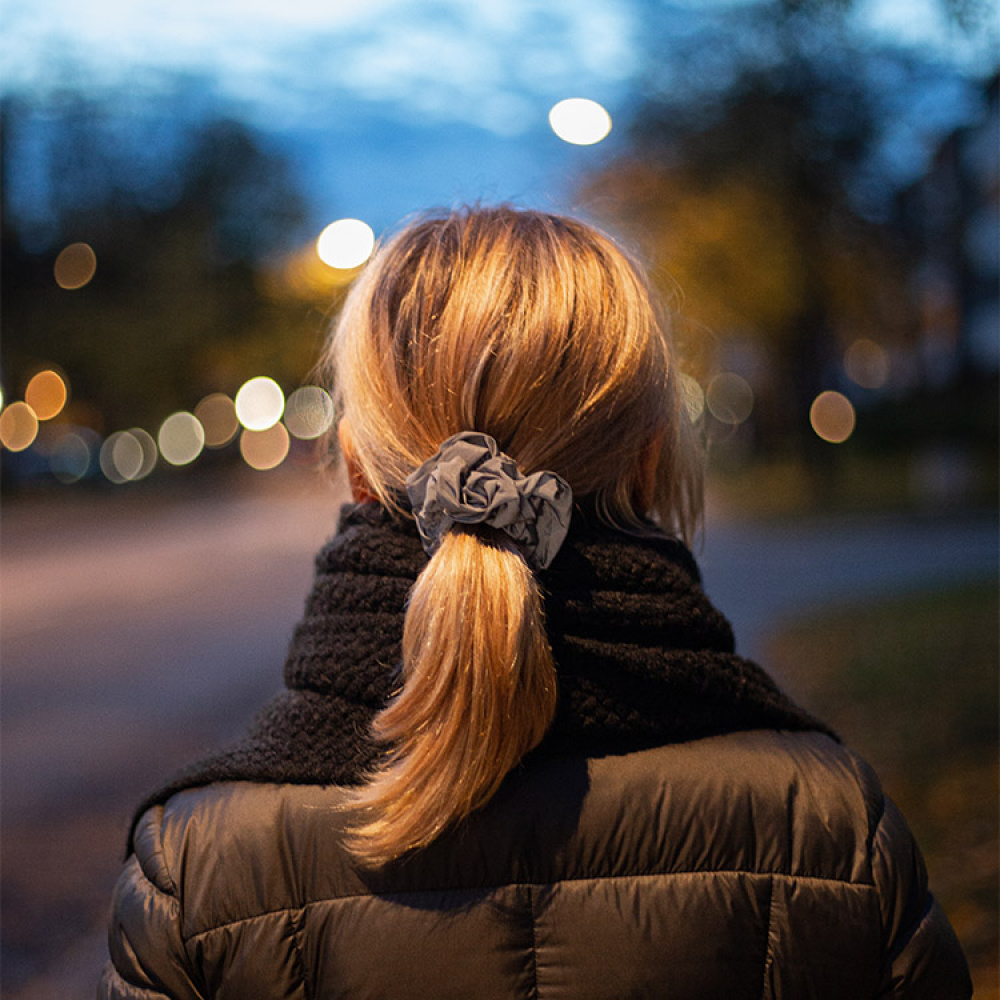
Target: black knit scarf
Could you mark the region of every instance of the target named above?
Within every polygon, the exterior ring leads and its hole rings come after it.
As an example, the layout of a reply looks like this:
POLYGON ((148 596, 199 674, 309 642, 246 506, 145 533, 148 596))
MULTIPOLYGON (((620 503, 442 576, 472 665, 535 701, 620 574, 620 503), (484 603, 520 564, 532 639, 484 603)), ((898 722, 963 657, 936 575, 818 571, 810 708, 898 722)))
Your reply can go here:
MULTIPOLYGON (((733 731, 757 729, 829 730, 786 697, 758 665, 734 654, 732 628, 701 591, 699 570, 686 546, 665 536, 633 537, 599 526, 576 513, 570 535, 553 564, 539 576, 544 591, 547 629, 558 672, 558 708, 551 730, 535 753, 613 753, 733 731)), ((374 503, 345 506, 337 535, 317 554, 315 583, 292 639, 285 667, 285 690, 261 711, 245 737, 235 745, 194 765, 147 799, 137 814, 181 789, 223 780, 333 784, 357 783, 378 757, 368 726, 397 683, 404 609, 408 591, 427 560, 413 522, 393 516, 374 503)))

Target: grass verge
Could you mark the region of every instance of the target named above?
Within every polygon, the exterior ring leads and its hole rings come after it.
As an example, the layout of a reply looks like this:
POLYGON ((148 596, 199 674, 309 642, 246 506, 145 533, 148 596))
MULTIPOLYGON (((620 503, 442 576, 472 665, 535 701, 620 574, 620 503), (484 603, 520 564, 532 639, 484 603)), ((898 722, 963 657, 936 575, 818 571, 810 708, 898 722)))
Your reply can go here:
POLYGON ((819 616, 790 622, 771 641, 768 660, 794 696, 818 713, 876 768, 890 797, 900 806, 925 854, 932 887, 956 929, 972 967, 977 999, 1000 999, 997 946, 1000 938, 1000 864, 998 780, 998 688, 1000 684, 1000 605, 996 584, 990 581, 829 609, 819 616))

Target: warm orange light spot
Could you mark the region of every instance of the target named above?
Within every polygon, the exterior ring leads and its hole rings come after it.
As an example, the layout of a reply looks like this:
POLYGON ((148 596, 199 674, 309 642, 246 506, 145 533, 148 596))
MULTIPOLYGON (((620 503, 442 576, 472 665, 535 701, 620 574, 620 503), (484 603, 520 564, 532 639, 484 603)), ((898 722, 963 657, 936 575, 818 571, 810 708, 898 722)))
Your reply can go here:
POLYGON ((833 391, 826 391, 819 394, 813 402, 810 409, 810 423, 816 434, 825 441, 839 444, 847 440, 854 431, 856 419, 854 407, 844 394, 833 391))
POLYGON ((11 451, 16 452, 26 450, 34 441, 38 432, 38 420, 34 411, 27 403, 19 401, 11 404, 0 415, 0 444, 11 451))
POLYGON ((290 448, 290 438, 283 424, 277 423, 263 431, 244 430, 240 438, 240 451, 247 464, 259 471, 269 470, 281 464, 287 456, 290 448))
POLYGON ((68 397, 68 390, 65 380, 54 370, 44 370, 33 376, 25 389, 25 401, 33 410, 40 421, 50 420, 60 413, 65 405, 68 397))
POLYGON ((68 290, 75 290, 83 287, 89 283, 96 273, 97 261, 96 255, 89 245, 81 242, 71 244, 63 249, 57 257, 54 266, 54 276, 57 284, 62 288, 68 290))
POLYGON ((849 378, 863 388, 878 389, 884 386, 889 376, 889 357, 886 351, 877 343, 867 338, 859 338, 851 343, 844 356, 844 368, 849 378))
POLYGON ((213 393, 203 398, 195 408, 194 414, 203 426, 205 434, 205 446, 212 448, 219 448, 229 443, 235 436, 239 428, 239 423, 233 400, 224 393, 213 393))

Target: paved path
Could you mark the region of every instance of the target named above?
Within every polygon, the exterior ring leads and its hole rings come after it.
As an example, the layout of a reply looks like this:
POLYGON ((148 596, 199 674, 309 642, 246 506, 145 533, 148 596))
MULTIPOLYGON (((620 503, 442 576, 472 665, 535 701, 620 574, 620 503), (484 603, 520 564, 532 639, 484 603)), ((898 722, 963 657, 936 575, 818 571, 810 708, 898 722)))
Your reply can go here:
POLYGON ((105 914, 121 857, 129 812, 147 790, 196 754, 239 733, 259 705, 280 686, 285 649, 311 581, 313 553, 333 531, 340 498, 306 480, 293 489, 271 489, 179 501, 148 497, 34 505, 21 499, 4 513, 2 524, 2 699, 0 705, 0 800, 3 829, 0 877, 3 929, 3 994, 19 1000, 91 999, 105 953, 105 914))
MULTIPOLYGON (((226 488, 213 497, 168 500, 140 495, 70 504, 19 500, 6 511, 2 524, 2 761, 4 994, 21 999, 90 997, 103 954, 103 925, 109 892, 117 872, 129 809, 152 784, 196 753, 237 733, 260 703, 278 686, 285 647, 310 583, 312 553, 333 530, 339 497, 307 480, 262 480, 249 493, 226 488)), ((741 651, 757 656, 776 621, 831 599, 853 598, 997 572, 997 531, 994 519, 868 518, 862 521, 820 520, 765 525, 724 522, 712 526, 701 558, 707 592, 735 623, 741 651)))
POLYGON ((724 521, 710 527, 703 550, 698 553, 707 594, 732 619, 739 651, 751 656, 764 656, 766 636, 779 622, 840 600, 863 600, 883 594, 941 585, 970 578, 998 578, 998 527, 995 515, 969 517, 877 515, 860 518, 830 517, 768 523, 737 523, 724 521))

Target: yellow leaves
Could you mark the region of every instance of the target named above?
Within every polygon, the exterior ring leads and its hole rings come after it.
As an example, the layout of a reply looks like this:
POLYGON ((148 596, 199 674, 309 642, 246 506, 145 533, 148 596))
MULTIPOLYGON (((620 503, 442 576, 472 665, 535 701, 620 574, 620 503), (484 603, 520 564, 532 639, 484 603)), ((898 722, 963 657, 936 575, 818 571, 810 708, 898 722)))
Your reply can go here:
POLYGON ((765 334, 786 328, 800 308, 803 296, 804 274, 795 239, 786 218, 786 209, 767 192, 739 178, 725 178, 712 187, 686 184, 683 178, 676 178, 667 216, 658 220, 654 236, 657 257, 684 291, 686 312, 694 319, 718 331, 750 328, 765 334))
POLYGON ((662 163, 634 159, 621 162, 590 185, 586 194, 593 207, 607 216, 616 216, 641 240, 668 301, 677 298, 676 287, 682 291, 684 315, 693 323, 724 334, 735 329, 773 336, 786 329, 802 306, 806 280, 794 221, 787 206, 753 176, 725 173, 710 180, 662 163))

